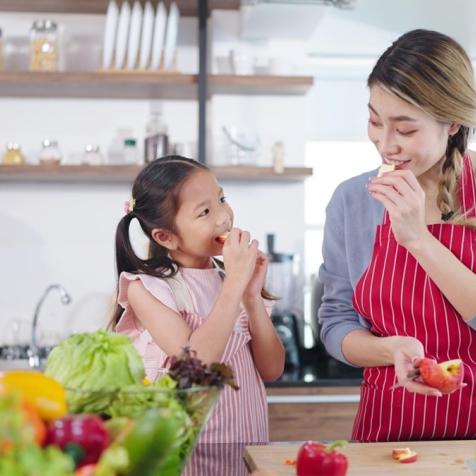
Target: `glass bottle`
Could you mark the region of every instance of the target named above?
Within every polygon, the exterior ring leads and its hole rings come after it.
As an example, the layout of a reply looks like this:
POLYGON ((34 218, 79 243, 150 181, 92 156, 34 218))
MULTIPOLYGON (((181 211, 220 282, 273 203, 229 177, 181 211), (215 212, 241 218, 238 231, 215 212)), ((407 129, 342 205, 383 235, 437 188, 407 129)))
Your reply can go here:
POLYGON ((44 139, 42 142, 42 148, 39 154, 39 160, 40 164, 47 165, 58 165, 61 161, 62 155, 59 149, 57 141, 49 139, 44 139))
POLYGON ((33 22, 30 33, 31 49, 31 54, 30 69, 34 71, 56 71, 58 68, 58 45, 57 26, 56 22, 49 20, 37 20, 33 22))
POLYGON ((124 160, 126 164, 136 164, 140 163, 139 156, 139 152, 137 147, 137 143, 136 139, 130 138, 126 138, 124 141, 124 160))
POLYGON ((146 127, 146 135, 144 143, 144 161, 147 163, 164 156, 168 154, 169 142, 166 124, 163 122, 160 111, 153 111, 146 127))
POLYGON ((26 163, 26 159, 20 150, 20 146, 16 143, 7 143, 6 150, 3 156, 2 161, 3 165, 22 165, 26 163))

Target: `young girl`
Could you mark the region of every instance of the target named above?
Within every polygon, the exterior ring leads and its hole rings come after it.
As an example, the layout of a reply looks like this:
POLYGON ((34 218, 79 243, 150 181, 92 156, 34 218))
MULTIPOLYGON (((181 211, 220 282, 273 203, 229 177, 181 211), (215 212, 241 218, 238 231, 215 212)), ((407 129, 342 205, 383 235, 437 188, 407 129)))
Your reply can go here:
POLYGON ((471 61, 461 46, 448 36, 433 31, 415 30, 402 35, 380 57, 368 79, 370 92, 368 134, 385 164, 395 166, 395 170, 376 178, 375 171, 349 180, 338 187, 327 209, 324 244, 324 262, 319 272, 324 285, 323 304, 320 309, 323 341, 331 354, 354 365, 365 367, 360 403, 352 438, 361 441, 395 441, 474 438, 476 434, 476 189, 476 155, 468 149, 468 141, 476 125, 476 92, 471 61), (413 380, 409 371, 413 370, 415 360, 425 356, 441 361, 460 359, 464 362, 465 384, 448 395, 413 380))
POLYGON ((239 388, 238 392, 226 387, 200 439, 200 443, 217 443, 238 442, 255 443, 268 441, 267 406, 263 381, 273 381, 282 374, 284 363, 284 351, 270 318, 270 301, 262 298, 267 266, 266 256, 258 250, 257 240, 251 240, 249 232, 233 227, 233 213, 216 179, 207 167, 193 160, 177 156, 168 156, 149 163, 137 176, 124 216, 118 224, 116 235, 116 257, 119 280, 118 309, 114 318, 115 330, 131 337, 144 360, 147 376, 152 382, 167 369, 170 356, 179 354, 184 345, 189 345, 204 362, 222 361, 232 368, 239 388), (135 218, 150 241, 149 258, 142 259, 136 255, 130 241, 129 226, 135 218), (212 258, 217 255, 223 255, 224 269, 212 258), (221 237, 228 233, 223 245, 221 237))

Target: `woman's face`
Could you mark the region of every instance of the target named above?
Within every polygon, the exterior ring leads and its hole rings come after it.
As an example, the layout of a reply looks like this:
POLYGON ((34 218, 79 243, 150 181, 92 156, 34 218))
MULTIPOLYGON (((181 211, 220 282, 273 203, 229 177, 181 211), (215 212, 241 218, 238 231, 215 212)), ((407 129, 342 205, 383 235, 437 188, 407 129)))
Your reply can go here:
POLYGON ((370 87, 368 135, 376 147, 384 163, 395 164, 397 169, 410 169, 418 177, 426 173, 442 159, 446 150, 449 135, 457 132, 457 126, 438 121, 420 109, 406 102, 375 84, 370 87))

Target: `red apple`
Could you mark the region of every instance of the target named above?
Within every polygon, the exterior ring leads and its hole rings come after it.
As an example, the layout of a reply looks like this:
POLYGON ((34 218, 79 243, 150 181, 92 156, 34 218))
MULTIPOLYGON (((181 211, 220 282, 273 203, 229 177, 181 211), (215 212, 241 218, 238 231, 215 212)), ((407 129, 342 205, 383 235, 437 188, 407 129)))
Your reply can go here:
POLYGON ((424 358, 415 363, 417 369, 423 383, 434 388, 438 389, 441 393, 446 394, 450 393, 460 388, 463 381, 464 371, 464 366, 462 360, 458 359, 451 360, 438 363, 434 359, 424 358))

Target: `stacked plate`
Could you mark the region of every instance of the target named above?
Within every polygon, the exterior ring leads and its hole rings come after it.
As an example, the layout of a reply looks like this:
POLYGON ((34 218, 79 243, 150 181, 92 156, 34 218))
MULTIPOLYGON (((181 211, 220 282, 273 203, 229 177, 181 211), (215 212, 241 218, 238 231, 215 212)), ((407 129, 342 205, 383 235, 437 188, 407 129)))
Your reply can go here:
POLYGON ((150 70, 170 70, 175 69, 175 57, 180 13, 175 2, 171 3, 168 14, 163 2, 159 1, 155 10, 150 0, 147 0, 143 7, 140 1, 136 0, 131 4, 126 0, 119 7, 115 0, 110 0, 107 11, 104 35, 103 58, 102 65, 103 69, 150 70))

